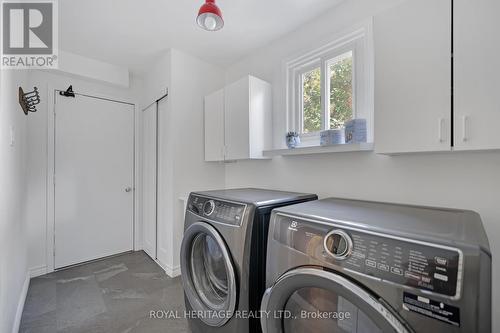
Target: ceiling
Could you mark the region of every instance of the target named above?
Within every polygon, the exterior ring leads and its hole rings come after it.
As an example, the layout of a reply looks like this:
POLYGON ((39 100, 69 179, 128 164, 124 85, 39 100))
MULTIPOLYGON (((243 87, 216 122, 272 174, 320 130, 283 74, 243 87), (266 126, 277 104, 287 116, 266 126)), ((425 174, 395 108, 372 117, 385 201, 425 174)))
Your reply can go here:
POLYGON ((218 0, 217 3, 223 12, 225 27, 219 32, 208 32, 198 28, 195 21, 197 12, 204 0, 65 0, 59 2, 59 21, 60 49, 115 64, 129 67, 133 72, 141 72, 147 68, 147 64, 165 50, 171 48, 177 48, 223 67, 232 64, 254 50, 267 44, 285 34, 298 28, 303 24, 336 5, 343 0, 218 0))

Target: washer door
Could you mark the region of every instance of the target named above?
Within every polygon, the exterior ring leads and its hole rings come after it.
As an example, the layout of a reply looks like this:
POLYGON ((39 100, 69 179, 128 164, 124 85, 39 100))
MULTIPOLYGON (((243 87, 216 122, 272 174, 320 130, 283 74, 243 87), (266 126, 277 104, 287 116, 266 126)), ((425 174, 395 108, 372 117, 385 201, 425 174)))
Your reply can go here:
POLYGON ((186 297, 194 311, 202 311, 202 315, 198 315, 203 322, 211 326, 223 326, 234 314, 237 298, 235 272, 229 252, 221 236, 211 225, 199 221, 189 227, 185 232, 181 247, 181 261, 182 281, 186 297))
POLYGON ((331 272, 315 268, 299 268, 286 273, 270 288, 266 291, 262 303, 262 313, 261 322, 264 333, 311 333, 335 332, 350 333, 380 333, 393 332, 404 333, 411 332, 388 308, 366 291, 349 280, 341 276, 331 272))

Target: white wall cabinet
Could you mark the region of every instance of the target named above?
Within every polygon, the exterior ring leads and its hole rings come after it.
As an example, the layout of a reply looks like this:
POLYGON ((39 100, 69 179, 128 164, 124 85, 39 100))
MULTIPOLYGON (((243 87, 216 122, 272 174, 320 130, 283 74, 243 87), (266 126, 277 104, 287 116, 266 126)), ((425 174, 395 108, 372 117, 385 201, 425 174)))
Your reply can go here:
POLYGON ((272 114, 272 105, 271 84, 251 76, 247 76, 210 95, 205 98, 205 161, 214 161, 254 159, 264 159, 263 151, 271 148, 272 114))
POLYGON ((473 150, 500 149, 500 78, 500 63, 498 59, 500 52, 500 22, 498 18, 500 11, 500 0, 454 0, 454 121, 455 125, 454 138, 454 150, 473 150))
POLYGON ((375 17, 374 24, 375 70, 375 152, 385 154, 430 151, 445 151, 451 149, 451 0, 409 0, 375 17))

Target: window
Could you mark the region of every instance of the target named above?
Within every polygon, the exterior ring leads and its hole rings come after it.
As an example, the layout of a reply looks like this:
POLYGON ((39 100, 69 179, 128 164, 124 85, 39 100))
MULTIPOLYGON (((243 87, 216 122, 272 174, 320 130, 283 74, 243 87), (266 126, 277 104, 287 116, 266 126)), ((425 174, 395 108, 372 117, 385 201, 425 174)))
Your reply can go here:
POLYGON ((316 68, 301 75, 302 94, 301 95, 303 100, 302 105, 303 120, 302 133, 308 133, 320 131, 322 127, 321 89, 321 73, 320 68, 316 68))
POLYGON ((373 76, 372 72, 373 62, 371 36, 371 24, 367 24, 361 28, 345 34, 333 42, 286 63, 286 69, 288 85, 287 93, 288 117, 288 131, 298 131, 303 139, 314 141, 319 138, 319 132, 328 129, 342 128, 346 122, 354 118, 363 118, 367 120, 369 141, 372 141, 373 95, 373 76))

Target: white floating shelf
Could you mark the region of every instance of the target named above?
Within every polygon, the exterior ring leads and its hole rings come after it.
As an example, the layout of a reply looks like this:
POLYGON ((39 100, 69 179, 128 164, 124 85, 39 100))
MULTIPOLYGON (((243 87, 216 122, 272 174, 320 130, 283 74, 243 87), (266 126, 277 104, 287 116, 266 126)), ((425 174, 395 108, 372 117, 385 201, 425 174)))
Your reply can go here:
POLYGON ((343 144, 324 146, 319 146, 299 147, 291 149, 282 149, 270 150, 264 151, 263 155, 267 157, 282 156, 304 155, 315 154, 320 154, 339 153, 346 152, 369 151, 374 151, 374 143, 359 143, 357 144, 343 144))

